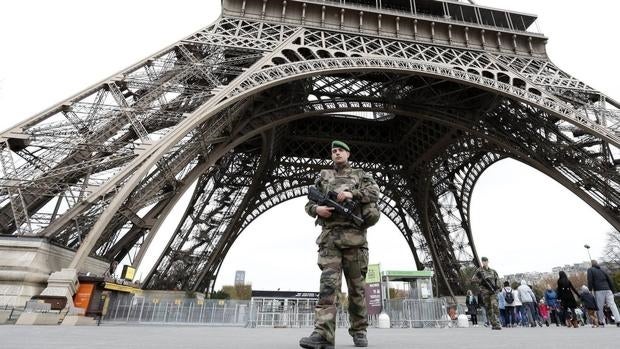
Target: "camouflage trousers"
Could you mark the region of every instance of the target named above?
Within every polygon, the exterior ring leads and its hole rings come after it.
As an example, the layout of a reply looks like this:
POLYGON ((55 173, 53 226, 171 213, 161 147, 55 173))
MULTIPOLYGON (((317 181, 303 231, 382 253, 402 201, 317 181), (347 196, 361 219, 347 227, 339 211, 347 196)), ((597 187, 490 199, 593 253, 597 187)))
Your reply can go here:
POLYGON ((481 295, 483 299, 483 304, 485 308, 488 321, 489 321, 494 328, 500 326, 500 322, 498 320, 499 315, 499 311, 498 302, 496 294, 488 292, 482 292, 481 295))
POLYGON ((336 297, 341 288, 341 279, 343 271, 348 287, 348 308, 350 324, 349 332, 352 336, 360 331, 365 333, 368 326, 367 317, 367 312, 364 293, 365 278, 368 270, 368 249, 363 247, 343 248, 321 246, 319 250, 318 264, 321 271, 319 300, 315 309, 315 331, 322 335, 328 342, 335 343, 335 336, 337 309, 336 297))

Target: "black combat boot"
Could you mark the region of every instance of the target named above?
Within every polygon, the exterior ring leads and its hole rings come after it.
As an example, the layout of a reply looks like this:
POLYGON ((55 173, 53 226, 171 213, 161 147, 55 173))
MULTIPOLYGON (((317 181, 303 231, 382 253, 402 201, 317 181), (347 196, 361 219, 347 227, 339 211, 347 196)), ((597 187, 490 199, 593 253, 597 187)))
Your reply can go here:
POLYGON ((368 341, 365 333, 363 332, 358 332, 353 335, 353 340, 355 347, 367 347, 368 345, 368 341))
POLYGON ((311 349, 334 349, 334 344, 327 341, 323 336, 316 332, 314 332, 308 337, 303 337, 299 343, 302 348, 311 349))

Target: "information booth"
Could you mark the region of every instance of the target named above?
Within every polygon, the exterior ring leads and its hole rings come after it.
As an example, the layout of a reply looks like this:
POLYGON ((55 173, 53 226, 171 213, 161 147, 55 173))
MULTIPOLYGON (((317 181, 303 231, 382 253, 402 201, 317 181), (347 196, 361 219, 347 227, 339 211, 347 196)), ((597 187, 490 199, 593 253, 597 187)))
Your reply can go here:
POLYGON ((427 299, 433 297, 432 288, 432 282, 433 272, 424 270, 422 271, 384 271, 381 273, 382 277, 382 284, 384 299, 388 301, 390 300, 390 288, 396 289, 405 296, 401 298, 414 299, 427 299), (391 282, 394 287, 390 286, 391 282))
POLYGON ((251 306, 252 311, 250 323, 252 327, 306 327, 313 324, 313 320, 314 308, 318 301, 319 296, 318 292, 278 291, 252 291, 251 306))

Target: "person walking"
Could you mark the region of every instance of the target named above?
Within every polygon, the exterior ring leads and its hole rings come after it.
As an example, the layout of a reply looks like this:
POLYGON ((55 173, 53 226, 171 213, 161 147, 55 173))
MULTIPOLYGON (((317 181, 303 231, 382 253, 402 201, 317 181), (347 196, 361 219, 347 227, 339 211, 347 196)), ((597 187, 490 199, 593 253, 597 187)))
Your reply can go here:
POLYGON ((549 315, 550 311, 548 306, 545 302, 544 298, 541 298, 538 307, 539 311, 543 324, 544 322, 548 328, 550 326, 549 315))
POLYGON ((514 296, 515 318, 518 325, 521 326, 526 326, 526 322, 525 324, 526 319, 522 302, 517 288, 513 288, 514 296))
POLYGON ((556 324, 556 328, 560 326, 560 321, 558 311, 559 313, 559 306, 556 292, 548 283, 544 294, 544 298, 545 302, 549 309, 549 313, 551 321, 556 324))
POLYGON ((572 326, 577 328, 578 326, 575 309, 577 306, 574 295, 579 295, 572 283, 568 278, 564 271, 559 271, 559 278, 557 282, 557 288, 558 298, 560 299, 563 316, 565 320, 567 328, 572 326))
POLYGON ((477 316, 478 308, 478 304, 477 297, 472 294, 474 293, 470 290, 467 291, 466 301, 467 311, 471 318, 472 324, 474 327, 478 327, 477 316))
POLYGON ((502 327, 506 327, 506 303, 503 292, 498 292, 497 295, 498 305, 500 317, 500 322, 502 326, 502 327))
POLYGON ((350 324, 349 332, 356 347, 368 347, 367 333, 368 321, 364 289, 369 257, 366 228, 376 223, 380 215, 376 205, 380 194, 380 190, 371 175, 359 169, 352 168, 349 163, 350 147, 342 141, 333 141, 331 145, 331 158, 334 168, 321 170, 320 174, 315 182, 315 188, 323 194, 336 193, 336 201, 343 204, 353 200, 358 203, 355 214, 364 219, 361 225, 346 215, 337 213, 334 208, 311 200, 305 205, 305 212, 316 219, 316 223, 323 228, 316 242, 319 247, 318 256, 318 265, 321 271, 319 299, 315 309, 315 317, 314 330, 310 336, 301 338, 299 345, 304 348, 313 349, 334 349, 337 311, 336 300, 337 294, 340 290, 343 272, 348 288, 348 309, 350 324))
POLYGON ((502 288, 501 293, 505 301, 506 325, 508 327, 514 327, 517 323, 515 315, 515 294, 518 292, 511 288, 509 282, 505 281, 502 288))
POLYGON ((525 280, 522 280, 520 285, 517 289, 518 293, 523 305, 523 308, 526 320, 530 327, 536 327, 536 322, 537 314, 535 302, 536 298, 532 290, 527 284, 525 280))
POLYGON ((596 300, 598 311, 598 320, 601 325, 605 325, 605 317, 603 313, 603 308, 606 303, 613 314, 617 326, 620 327, 620 315, 614 299, 614 288, 611 279, 607 273, 601 269, 596 260, 591 261, 592 266, 587 271, 588 288, 594 292, 594 296, 596 300))
POLYGON ((478 268, 472 278, 472 282, 478 286, 480 294, 483 299, 482 303, 486 311, 487 318, 491 325, 493 330, 501 330, 502 328, 498 320, 499 312, 497 302, 496 293, 499 289, 498 284, 498 273, 488 265, 488 258, 481 257, 482 267, 478 268))
POLYGON ((587 286, 583 285, 581 288, 580 299, 582 304, 586 311, 592 327, 599 327, 598 321, 598 317, 597 313, 598 309, 596 301, 594 296, 589 290, 587 286))

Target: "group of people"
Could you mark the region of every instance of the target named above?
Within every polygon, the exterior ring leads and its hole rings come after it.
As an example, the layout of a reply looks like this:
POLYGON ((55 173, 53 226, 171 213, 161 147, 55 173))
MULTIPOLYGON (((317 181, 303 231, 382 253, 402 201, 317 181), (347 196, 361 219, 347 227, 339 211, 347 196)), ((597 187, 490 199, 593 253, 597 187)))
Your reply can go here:
POLYGON ((480 297, 475 297, 470 289, 466 298, 466 304, 474 326, 478 326, 477 315, 478 306, 484 306, 489 321, 493 329, 500 329, 504 327, 528 326, 534 327, 553 324, 557 326, 578 327, 582 324, 591 324, 593 328, 613 323, 620 328, 620 317, 613 293, 614 288, 610 276, 601 269, 596 260, 592 260, 592 267, 588 269, 587 274, 588 285, 584 285, 577 290, 564 271, 560 271, 556 289, 548 285, 542 297, 537 297, 532 288, 525 280, 521 281, 519 286, 513 289, 507 280, 503 283, 503 287, 498 288, 497 272, 488 267, 488 259, 483 256, 482 261, 483 266, 476 271, 472 280, 480 286, 480 297), (579 306, 577 300, 581 301, 579 306))

